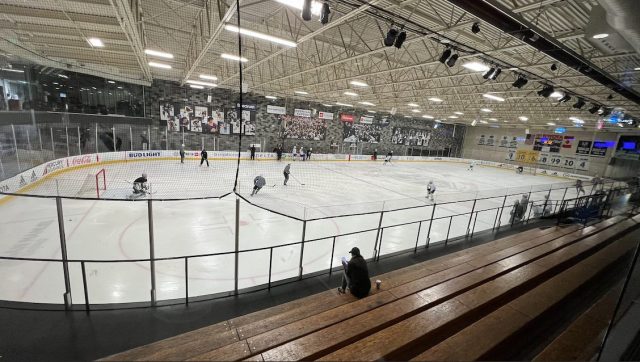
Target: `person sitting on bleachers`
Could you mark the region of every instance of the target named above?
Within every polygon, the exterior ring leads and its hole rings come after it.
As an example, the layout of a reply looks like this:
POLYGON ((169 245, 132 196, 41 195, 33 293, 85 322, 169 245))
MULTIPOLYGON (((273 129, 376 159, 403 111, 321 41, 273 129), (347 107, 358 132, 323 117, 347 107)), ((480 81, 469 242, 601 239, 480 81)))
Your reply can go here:
POLYGON ((352 255, 351 259, 347 262, 346 258, 342 256, 342 263, 344 267, 342 286, 338 288, 338 293, 345 293, 348 286, 350 293, 358 298, 362 298, 368 295, 371 288, 371 284, 367 266, 365 259, 361 256, 359 248, 353 247, 350 252, 352 255))

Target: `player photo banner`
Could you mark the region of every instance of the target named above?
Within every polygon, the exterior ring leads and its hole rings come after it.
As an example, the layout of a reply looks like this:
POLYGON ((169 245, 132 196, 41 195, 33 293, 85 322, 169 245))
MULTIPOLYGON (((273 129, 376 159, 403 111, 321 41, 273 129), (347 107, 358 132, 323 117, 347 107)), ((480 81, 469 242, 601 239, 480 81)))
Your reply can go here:
POLYGON ((429 146, 431 139, 432 130, 405 128, 397 127, 393 129, 391 142, 395 144, 411 146, 429 146))
POLYGON ((209 116, 202 120, 202 133, 209 134, 220 134, 220 129, 225 126, 224 111, 218 109, 214 109, 209 116))
POLYGON ((294 109, 294 116, 299 117, 303 117, 310 118, 312 114, 311 110, 307 109, 294 109))
POLYGON ((174 113, 174 105, 170 103, 160 104, 160 121, 167 121, 167 130, 170 132, 179 132, 180 128, 179 122, 174 113))
POLYGON ((379 124, 357 124, 349 122, 343 122, 343 142, 354 143, 379 143, 381 138, 382 132, 382 126, 379 124))
POLYGON ((533 150, 537 151, 559 153, 563 143, 563 136, 555 134, 535 134, 535 140, 533 150))
POLYGON ((592 141, 579 140, 577 145, 576 154, 586 155, 590 155, 592 141))
POLYGON ((307 117, 303 117, 292 115, 280 115, 279 118, 280 118, 285 138, 307 140, 324 140, 326 135, 327 127, 327 123, 325 119, 307 117))
POLYGON ((226 112, 226 117, 224 126, 220 127, 220 134, 234 134, 255 135, 255 131, 256 117, 255 112, 250 110, 244 109, 228 109, 226 112), (240 123, 241 123, 239 117, 242 117, 242 130, 240 123))
POLYGON ((330 112, 320 112, 319 111, 318 116, 321 119, 332 120, 334 116, 334 114, 330 112))
POLYGON ((371 116, 361 116, 360 119, 360 123, 363 124, 372 124, 373 122, 373 117, 371 116))

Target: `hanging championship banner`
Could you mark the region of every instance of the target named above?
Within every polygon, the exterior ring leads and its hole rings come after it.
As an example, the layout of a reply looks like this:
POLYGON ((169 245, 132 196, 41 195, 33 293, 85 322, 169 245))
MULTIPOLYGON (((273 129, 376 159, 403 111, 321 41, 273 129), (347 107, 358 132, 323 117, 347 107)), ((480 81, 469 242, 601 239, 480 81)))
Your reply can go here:
POLYGON ((505 160, 508 161, 515 161, 516 155, 516 149, 509 149, 506 154, 505 156, 505 160))

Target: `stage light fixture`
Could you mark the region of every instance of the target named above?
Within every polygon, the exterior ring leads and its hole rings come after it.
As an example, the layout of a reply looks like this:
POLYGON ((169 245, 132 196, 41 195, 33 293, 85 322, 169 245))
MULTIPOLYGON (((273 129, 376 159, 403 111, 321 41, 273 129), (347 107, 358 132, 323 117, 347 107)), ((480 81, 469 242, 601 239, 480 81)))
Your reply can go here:
POLYGON ((512 86, 517 88, 521 88, 527 84, 528 83, 528 79, 521 75, 518 75, 517 79, 513 82, 512 86))
POLYGON ((585 104, 585 102, 582 98, 578 98, 578 100, 572 107, 577 109, 581 109, 585 104))
POLYGON ((403 43, 406 39, 407 35, 405 31, 401 31, 396 38, 394 46, 399 49, 400 49, 403 43))
POLYGON ((454 54, 446 61, 447 66, 452 67, 454 66, 456 62, 459 57, 458 53, 454 54))
POLYGON ((384 41, 384 45, 388 47, 393 46, 399 33, 397 29, 396 29, 392 26, 387 33, 385 38, 384 41))
POLYGON ((488 80, 490 76, 495 72, 495 68, 493 67, 491 67, 488 71, 483 74, 483 78, 486 80, 487 78, 488 80))
POLYGON ((565 95, 561 98, 559 100, 560 103, 564 103, 570 100, 571 100, 571 96, 570 95, 565 93, 565 95))
POLYGON ((320 20, 321 24, 326 25, 329 21, 329 16, 331 12, 330 9, 329 4, 326 2, 325 1, 322 5, 320 17, 320 20))
POLYGON ((471 29, 474 34, 476 34, 480 32, 480 27, 478 22, 475 22, 472 26, 472 28, 471 29))
POLYGON ((490 78, 492 80, 496 80, 498 76, 499 76, 502 71, 501 68, 498 67, 495 71, 490 78))
POLYGON ((303 20, 307 21, 311 20, 311 10, 312 0, 303 0, 302 15, 303 20))
POLYGON ((602 107, 601 111, 602 109, 601 115, 604 117, 606 117, 612 113, 612 108, 606 107, 602 107))
POLYGON ((448 48, 443 52, 443 53, 439 59, 439 63, 440 62, 443 64, 445 64, 451 55, 452 54, 452 50, 448 48))
POLYGON ((538 95, 543 97, 548 98, 554 91, 554 87, 550 85, 545 85, 541 90, 537 92, 538 95))
POLYGON ((552 71, 556 71, 558 68, 556 64, 554 62, 550 67, 550 68, 552 71))
POLYGON ((613 99, 613 95, 611 94, 609 94, 607 98, 608 100, 612 100, 613 99))
POLYGON ((593 104, 591 108, 587 111, 589 111, 589 113, 593 114, 597 113, 600 108, 600 106, 596 104, 593 104))

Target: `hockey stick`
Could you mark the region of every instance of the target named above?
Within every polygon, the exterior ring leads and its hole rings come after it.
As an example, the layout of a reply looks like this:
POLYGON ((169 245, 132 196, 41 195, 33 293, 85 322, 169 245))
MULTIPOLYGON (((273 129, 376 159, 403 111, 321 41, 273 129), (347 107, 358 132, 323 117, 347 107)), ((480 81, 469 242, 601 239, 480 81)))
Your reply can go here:
POLYGON ((296 178, 295 176, 291 175, 289 176, 292 178, 301 185, 304 186, 305 186, 305 183, 303 183, 296 178))

